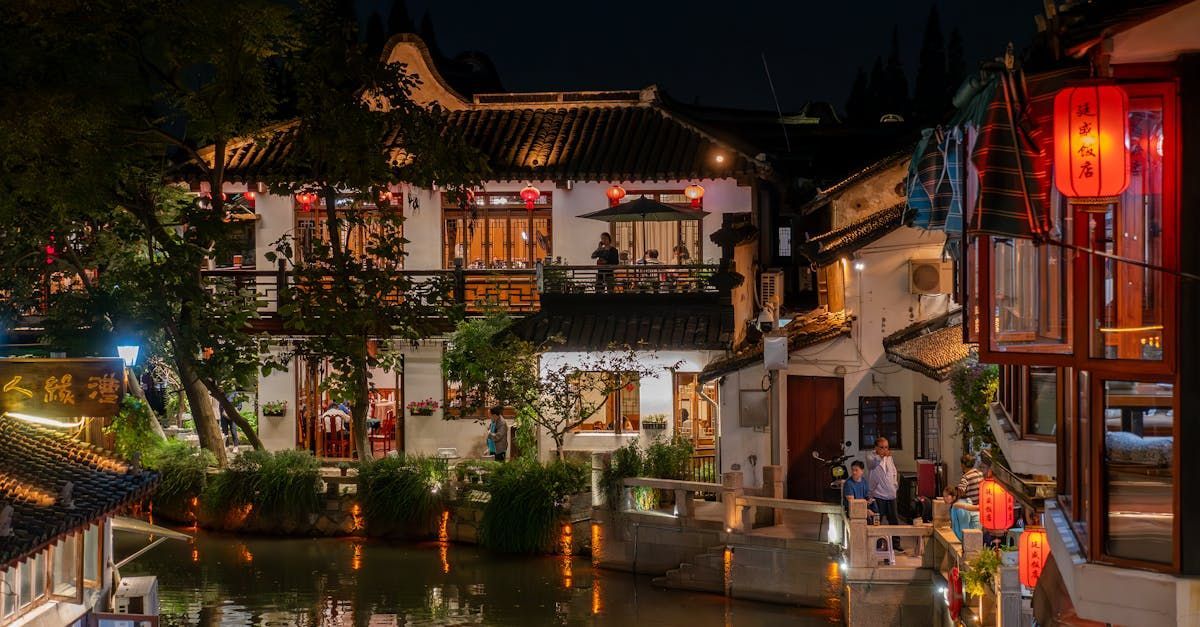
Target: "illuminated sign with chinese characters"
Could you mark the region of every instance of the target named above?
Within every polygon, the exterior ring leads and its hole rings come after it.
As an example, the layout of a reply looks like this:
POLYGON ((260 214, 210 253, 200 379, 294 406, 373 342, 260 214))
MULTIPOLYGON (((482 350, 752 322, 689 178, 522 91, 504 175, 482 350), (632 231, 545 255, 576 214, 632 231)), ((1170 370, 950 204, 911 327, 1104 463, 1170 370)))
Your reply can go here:
POLYGON ((84 358, 80 359, 0 359, 0 412, 12 412, 47 418, 111 417, 117 414, 125 392, 124 379, 124 364, 120 358, 84 358))

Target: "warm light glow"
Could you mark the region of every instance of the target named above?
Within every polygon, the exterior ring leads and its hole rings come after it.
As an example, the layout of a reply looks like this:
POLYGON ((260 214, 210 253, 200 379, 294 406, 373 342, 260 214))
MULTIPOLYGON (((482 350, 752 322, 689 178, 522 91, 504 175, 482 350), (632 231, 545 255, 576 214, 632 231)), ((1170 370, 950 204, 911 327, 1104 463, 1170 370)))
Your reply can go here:
POLYGON ((591 523, 591 548, 592 562, 593 566, 597 565, 602 554, 602 538, 600 525, 597 523, 591 523))
POLYGON ((450 514, 449 510, 444 510, 439 521, 438 542, 445 544, 449 541, 448 530, 448 526, 450 514))
POLYGON ((565 556, 570 556, 573 552, 572 526, 568 523, 563 525, 560 537, 560 546, 561 554, 565 556))
POLYGON ((1027 587, 1034 588, 1043 570, 1051 550, 1045 529, 1038 526, 1030 526, 1022 533, 1019 543, 1019 574, 1021 583, 1027 587))
POLYGON ((1014 523, 1014 498, 999 482, 991 478, 986 478, 979 485, 979 511, 981 524, 984 529, 993 530, 1005 530, 1011 528, 1014 523))
POLYGON ((362 548, 361 544, 355 543, 353 546, 353 552, 351 566, 352 570, 357 571, 361 569, 362 563, 362 548))
POLYGON ((86 421, 86 419, 80 419, 74 422, 63 422, 52 419, 15 412, 5 412, 4 416, 10 417, 16 419, 33 424, 54 428, 73 429, 81 427, 86 421))
POLYGON ((1056 186, 1063 195, 1072 198, 1108 198, 1118 196, 1128 185, 1130 177, 1130 159, 1126 141, 1128 126, 1128 96, 1120 86, 1096 84, 1063 89, 1056 95, 1054 103, 1054 165, 1056 186))
POLYGON ((0 473, 0 484, 5 490, 19 499, 41 507, 46 507, 54 504, 58 498, 55 495, 47 491, 28 484, 13 476, 4 473, 0 473))
POLYGON ((239 545, 239 550, 240 558, 243 562, 248 563, 252 563, 253 559, 254 559, 252 554, 244 544, 239 545))
POLYGON ((593 576, 592 585, 592 590, 591 611, 592 615, 599 615, 603 610, 602 595, 600 578, 598 574, 593 576))
POLYGON ((715 155, 714 159, 716 163, 720 164, 725 162, 725 156, 719 153, 715 155))
POLYGON ((723 581, 725 594, 728 595, 731 589, 732 583, 733 547, 726 546, 723 553, 723 581))
POLYGON ((865 263, 862 261, 855 261, 853 266, 855 270, 860 272, 865 270, 865 263))
POLYGON ((614 184, 606 191, 606 195, 609 201, 610 206, 617 206, 626 195, 626 190, 622 187, 620 185, 614 184))
POLYGON ((534 205, 540 197, 540 191, 535 187, 531 185, 528 185, 522 189, 520 193, 520 197, 525 203, 526 209, 530 210, 534 209, 534 205))
POLYGON ((1163 325, 1146 325, 1148 326, 1126 327, 1102 327, 1098 330, 1102 333, 1119 333, 1142 332, 1163 330, 1163 325))
POLYGON ((684 190, 684 194, 690 201, 692 208, 699 208, 705 192, 704 188, 698 184, 690 184, 684 190))
POLYGON ((359 504, 355 503, 351 508, 351 512, 353 528, 354 532, 363 529, 363 519, 361 513, 361 509, 359 504))

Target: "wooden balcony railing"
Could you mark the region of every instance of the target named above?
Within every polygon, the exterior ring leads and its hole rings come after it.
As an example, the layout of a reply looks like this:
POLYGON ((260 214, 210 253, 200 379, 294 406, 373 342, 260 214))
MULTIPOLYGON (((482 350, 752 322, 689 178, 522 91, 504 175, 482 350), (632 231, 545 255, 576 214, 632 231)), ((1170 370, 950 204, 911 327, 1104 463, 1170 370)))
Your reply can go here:
POLYGON ((718 270, 717 265, 670 265, 568 266, 539 264, 537 268, 539 291, 546 294, 576 294, 717 293, 718 289, 710 280, 718 270))

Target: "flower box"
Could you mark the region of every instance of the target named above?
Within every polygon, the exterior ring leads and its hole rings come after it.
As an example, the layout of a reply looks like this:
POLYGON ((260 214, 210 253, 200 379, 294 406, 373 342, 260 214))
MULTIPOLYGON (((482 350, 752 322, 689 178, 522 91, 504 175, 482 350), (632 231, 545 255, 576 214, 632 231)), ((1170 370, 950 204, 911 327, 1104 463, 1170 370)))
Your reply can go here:
POLYGON ((286 415, 287 411, 287 401, 275 401, 263 404, 261 408, 262 415, 265 417, 282 417, 286 415))
POLYGON ((432 408, 409 408, 410 415, 415 416, 432 416, 435 410, 432 408))

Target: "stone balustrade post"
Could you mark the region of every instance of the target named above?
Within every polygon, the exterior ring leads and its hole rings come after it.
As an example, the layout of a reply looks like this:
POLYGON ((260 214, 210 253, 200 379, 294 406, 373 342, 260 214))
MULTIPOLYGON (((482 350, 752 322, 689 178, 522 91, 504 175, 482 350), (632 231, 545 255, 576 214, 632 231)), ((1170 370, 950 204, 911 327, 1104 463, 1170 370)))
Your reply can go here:
POLYGON ((611 453, 602 452, 591 454, 591 483, 592 507, 605 507, 608 503, 608 496, 603 486, 603 478, 604 470, 609 466, 611 459, 611 453))
MULTIPOLYGON (((768 497, 780 499, 784 498, 784 487, 785 475, 781 465, 767 465, 762 468, 763 478, 763 494, 768 497)), ((773 515, 772 524, 777 525, 782 524, 783 512, 777 509, 773 509, 773 515)))
POLYGON ((724 508, 725 526, 727 532, 743 528, 741 518, 741 508, 737 506, 736 500, 744 494, 744 478, 741 470, 722 473, 722 487, 721 500, 724 508))
POLYGON ((983 549, 983 533, 981 529, 964 529, 962 543, 962 561, 964 565, 975 558, 975 556, 983 549))
POLYGON ((1002 565, 999 573, 997 594, 999 619, 997 623, 998 627, 1021 627, 1021 615, 1022 611, 1021 588, 1019 576, 1019 568, 1016 566, 1002 565))
POLYGON ((950 519, 950 511, 951 505, 941 498, 937 498, 932 501, 933 509, 933 526, 936 528, 946 528, 951 526, 950 519))
POLYGON ((683 519, 690 520, 695 517, 695 504, 692 491, 685 489, 675 489, 675 512, 676 516, 683 519))
POLYGON ((867 538, 867 500, 849 497, 849 539, 847 546, 849 567, 867 567, 871 562, 872 548, 867 538))

